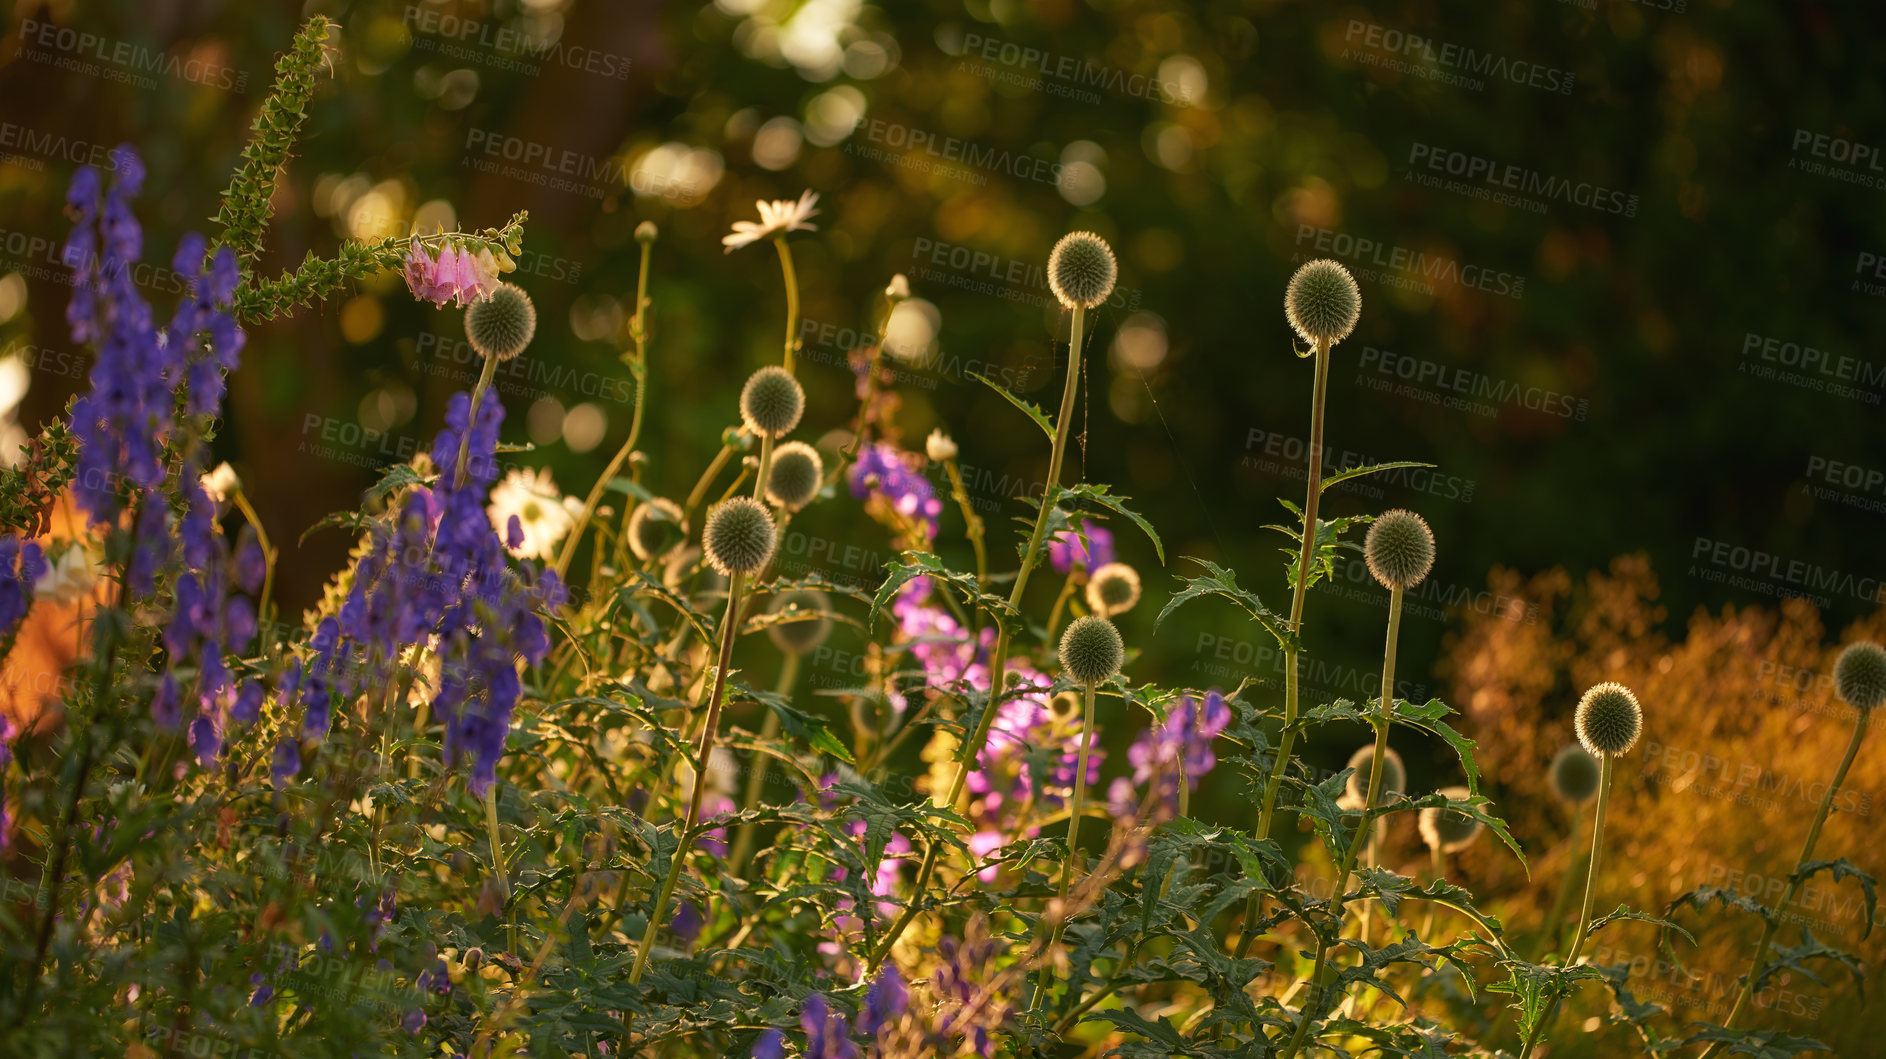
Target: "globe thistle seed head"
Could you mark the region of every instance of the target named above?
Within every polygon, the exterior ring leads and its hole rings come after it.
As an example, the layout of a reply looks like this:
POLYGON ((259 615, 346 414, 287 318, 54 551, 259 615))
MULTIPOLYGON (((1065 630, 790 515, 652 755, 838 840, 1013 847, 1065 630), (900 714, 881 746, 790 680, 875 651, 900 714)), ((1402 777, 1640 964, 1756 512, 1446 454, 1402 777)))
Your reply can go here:
POLYGON ((672 500, 657 497, 637 505, 630 514, 627 530, 631 550, 639 560, 647 561, 662 555, 686 538, 688 530, 682 509, 672 500))
POLYGON ((1347 269, 1333 260, 1317 259, 1306 263, 1294 273, 1287 286, 1285 305, 1287 318, 1294 330, 1307 342, 1322 342, 1333 346, 1352 332, 1359 318, 1361 300, 1358 286, 1347 269))
POLYGON ((824 467, 821 456, 812 446, 796 441, 782 444, 773 452, 766 488, 767 499, 785 509, 795 512, 803 508, 817 496, 822 484, 824 467))
MULTIPOLYGON (((1426 807, 1419 811, 1418 829, 1425 843, 1432 849, 1438 849, 1443 853, 1455 853, 1473 844, 1484 830, 1484 826, 1478 819, 1454 809, 1438 807, 1426 807)), ((1454 786, 1437 791, 1451 801, 1464 801, 1471 796, 1466 787, 1454 786)))
POLYGON ((1607 682, 1592 686, 1581 699, 1575 714, 1575 727, 1580 743, 1595 757, 1626 755, 1635 745, 1642 731, 1642 709, 1633 693, 1620 684, 1607 682))
POLYGON ((528 294, 514 284, 505 283, 497 286, 488 297, 472 303, 466 310, 464 321, 468 341, 475 351, 486 357, 506 361, 511 360, 523 351, 533 338, 537 321, 536 310, 528 294))
POLYGON ((1117 263, 1113 252, 1104 239, 1092 232, 1080 231, 1066 234, 1055 245, 1048 260, 1047 273, 1052 292, 1065 308, 1093 308, 1101 305, 1113 291, 1117 278, 1117 263))
POLYGON ((1130 611, 1141 598, 1141 582, 1136 570, 1124 563, 1114 562, 1105 565, 1093 572, 1086 587, 1086 600, 1094 613, 1108 617, 1130 611))
POLYGON ((652 221, 644 220, 637 225, 634 235, 638 242, 646 245, 654 243, 658 237, 658 228, 652 221))
POLYGON ((1551 790, 1557 798, 1571 805, 1579 805, 1587 802, 1596 796, 1601 778, 1600 763, 1580 744, 1572 743, 1561 749, 1550 764, 1548 777, 1551 790))
POLYGON ((753 573, 763 568, 773 555, 776 541, 775 527, 770 514, 764 505, 748 497, 734 497, 717 505, 708 515, 703 534, 703 548, 709 564, 717 571, 725 575, 753 573))
POLYGON ((797 426, 804 411, 805 400, 802 387, 790 373, 780 366, 770 365, 755 372, 744 385, 740 399, 741 415, 748 429, 758 436, 778 438, 790 432, 797 426))
POLYGON ((1394 509, 1377 516, 1367 532, 1364 549, 1366 563, 1371 573, 1384 587, 1406 589, 1422 581, 1430 571, 1435 557, 1435 544, 1431 529, 1421 516, 1406 510, 1394 509))
MULTIPOLYGON (((1374 744, 1365 744, 1350 756, 1345 767, 1356 770, 1348 777, 1344 794, 1337 802, 1341 808, 1359 810, 1365 807, 1374 763, 1374 744)), ((1387 801, 1390 795, 1400 793, 1406 789, 1406 771, 1400 755, 1392 748, 1385 748, 1382 781, 1378 796, 1378 806, 1387 801)))
POLYGON ((799 589, 780 593, 769 604, 768 613, 776 615, 791 613, 814 616, 768 625, 767 630, 769 637, 782 652, 797 655, 808 653, 822 644, 830 633, 833 623, 830 617, 831 609, 829 597, 821 590, 799 589))
POLYGON ((1070 678, 1080 685, 1098 685, 1118 673, 1124 661, 1124 643, 1115 626, 1104 617, 1086 616, 1073 621, 1066 629, 1060 643, 1059 656, 1063 668, 1070 678))
POLYGON ((1834 667, 1835 686, 1840 697, 1858 710, 1869 710, 1886 700, 1886 650, 1873 642, 1861 641, 1850 645, 1842 651, 1834 667))

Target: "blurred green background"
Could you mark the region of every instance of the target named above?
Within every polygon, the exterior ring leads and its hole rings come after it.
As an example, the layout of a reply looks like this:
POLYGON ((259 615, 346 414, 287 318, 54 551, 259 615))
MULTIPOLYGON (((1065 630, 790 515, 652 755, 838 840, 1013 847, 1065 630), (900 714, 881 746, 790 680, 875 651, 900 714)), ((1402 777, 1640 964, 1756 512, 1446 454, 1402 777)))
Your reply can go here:
MULTIPOLYGON (((804 301, 805 439, 845 425, 856 409, 845 353, 873 333, 889 276, 906 272, 919 299, 895 332, 907 368, 898 423, 910 448, 935 426, 957 437, 971 488, 999 533, 1047 462, 1039 434, 966 372, 988 373, 1052 408, 1067 325, 1039 270, 1060 233, 1092 228, 1118 248, 1121 290, 1093 323, 1077 473, 1130 496, 1163 532, 1173 573, 1183 553, 1219 560, 1283 610, 1278 496, 1299 501, 1311 377, 1280 311, 1285 280, 1303 259, 1332 255, 1358 272, 1365 304, 1359 330, 1336 350, 1328 406, 1332 462, 1419 460, 1438 465, 1333 491, 1326 512, 1417 509, 1437 532, 1439 566, 1403 624, 1403 694, 1428 695, 1458 607, 1499 611, 1490 569, 1596 571, 1623 553, 1649 555, 1673 629, 1696 610, 1809 594, 1834 629, 1878 606, 1886 464, 1879 428, 1886 356, 1877 339, 1886 299, 1886 91, 1876 19, 1844 6, 1700 0, 1460 3, 1001 2, 873 4, 842 0, 215 3, 202 0, 15 3, 0 53, 0 341, 34 368, 18 420, 28 431, 60 410, 85 370, 63 327, 62 192, 74 166, 128 140, 147 158, 147 260, 165 263, 182 231, 205 228, 279 53, 307 14, 331 15, 344 34, 276 203, 269 272, 353 237, 444 226, 486 227, 528 208, 527 249, 517 276, 540 307, 540 336, 505 387, 506 433, 580 496, 629 429, 625 349, 642 220, 656 222, 647 484, 683 495, 733 419, 738 382, 778 354, 784 303, 775 255, 762 246, 725 255, 718 239, 760 199, 820 193, 819 231, 794 238, 804 301)), ((280 586, 290 607, 312 601, 351 543, 332 531, 295 542, 324 513, 353 505, 380 468, 428 445, 448 396, 476 377, 457 312, 415 303, 393 276, 291 320, 253 328, 219 441, 287 552, 280 586)), ((1138 680, 1198 686, 1280 682, 1279 660, 1228 609, 1199 604, 1153 636, 1152 621, 1173 583, 1131 527, 1115 526, 1122 555, 1146 575, 1149 601, 1123 620, 1138 680)), ((1321 696, 1364 695, 1378 665, 1386 598, 1356 561, 1309 603, 1321 696)), ((870 582, 891 546, 843 495, 796 518, 786 554, 835 579, 870 582)), ((939 548, 967 562, 959 515, 950 508, 939 548)), ((1416 786, 1455 781, 1438 759, 1411 761, 1416 786)), ((1337 768, 1350 747, 1332 738, 1310 753, 1337 768)), ((1201 801, 1241 812, 1219 783, 1201 801)), ((172 301, 157 272, 149 280, 160 312, 172 301)))

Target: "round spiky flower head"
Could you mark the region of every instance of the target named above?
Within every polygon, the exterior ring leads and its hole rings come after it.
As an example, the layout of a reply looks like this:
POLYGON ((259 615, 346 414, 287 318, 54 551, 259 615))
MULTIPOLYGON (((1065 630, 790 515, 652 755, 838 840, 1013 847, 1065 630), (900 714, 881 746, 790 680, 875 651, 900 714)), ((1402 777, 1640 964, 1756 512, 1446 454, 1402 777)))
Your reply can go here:
POLYGON ((1103 303, 1113 290, 1117 279, 1117 263, 1112 250, 1105 240, 1092 232, 1080 231, 1067 234, 1059 240, 1051 251, 1047 267, 1048 279, 1053 293, 1065 308, 1093 308, 1103 303))
POLYGON ((799 423, 805 404, 803 389, 793 376, 779 365, 769 365, 753 373, 744 386, 740 398, 741 415, 748 429, 758 436, 777 438, 789 433, 799 423))
MULTIPOLYGON (((1337 802, 1341 808, 1357 810, 1365 806, 1373 768, 1374 748, 1372 743, 1361 747, 1352 754, 1345 767, 1356 770, 1348 777, 1344 794, 1337 802)), ((1404 791, 1406 787, 1405 767, 1399 754, 1392 748, 1386 748, 1384 756, 1383 775, 1378 797, 1378 805, 1391 795, 1404 791)))
POLYGON ((782 444, 773 453, 765 493, 769 500, 787 510, 795 512, 809 504, 817 495, 822 484, 823 470, 822 458, 812 446, 796 441, 782 444))
POLYGON ((1578 705, 1575 715, 1575 727, 1580 743, 1595 757, 1620 756, 1629 752, 1637 742, 1642 730, 1642 709, 1631 690, 1617 683, 1606 682, 1594 686, 1585 693, 1578 705))
POLYGON ((774 615, 790 613, 815 616, 780 622, 767 627, 768 635, 779 649, 789 654, 805 654, 823 643, 832 628, 830 600, 824 592, 808 589, 797 589, 775 595, 767 611, 774 615))
POLYGON ((1597 794, 1601 778, 1599 762, 1579 744, 1573 742, 1560 750, 1550 763, 1548 779, 1553 794, 1562 801, 1575 805, 1590 801, 1597 794))
POLYGON ((529 343, 534 335, 537 319, 534 305, 528 295, 514 284, 505 283, 498 286, 488 297, 470 304, 465 314, 464 323, 469 344, 481 355, 507 361, 517 356, 529 343))
POLYGON ((1086 588, 1086 599, 1092 611, 1103 616, 1117 615, 1132 609, 1141 598, 1141 581, 1136 571, 1125 563, 1113 562, 1102 566, 1092 574, 1086 588))
MULTIPOLYGON (((1454 853, 1471 845, 1480 835, 1484 826, 1478 819, 1454 809, 1438 807, 1426 807, 1419 812, 1418 829, 1425 843, 1431 848, 1437 848, 1444 853, 1454 853)), ((1470 791, 1466 787, 1452 786, 1436 792, 1453 801, 1463 801, 1470 797, 1470 791)))
POLYGON ((1294 330, 1307 342, 1321 341, 1333 346, 1352 332, 1359 318, 1361 300, 1358 286, 1346 267, 1330 259, 1318 259, 1306 263, 1294 273, 1287 287, 1285 305, 1287 318, 1294 330))
POLYGON ((646 561, 663 554, 686 537, 688 530, 682 509, 672 500, 657 497, 637 505, 630 515, 627 530, 630 548, 638 559, 646 561))
POLYGON ((774 523, 765 506, 749 497, 736 497, 720 503, 708 515, 703 534, 703 546, 709 564, 721 574, 752 573, 762 568, 773 555, 776 539, 774 523))
POLYGON ((1064 670, 1077 684, 1096 685, 1109 679, 1119 671, 1124 661, 1124 643, 1119 633, 1111 622, 1101 617, 1087 616, 1075 620, 1068 626, 1060 642, 1059 657, 1064 670))
POLYGON ((1381 514, 1372 522, 1365 539, 1364 554, 1369 571, 1384 587, 1406 589, 1422 581, 1430 571, 1435 557, 1435 545, 1431 529, 1421 516, 1407 510, 1395 509, 1381 514))
POLYGON ((1873 642, 1861 641, 1850 645, 1842 651, 1835 664, 1834 673, 1836 690, 1842 699, 1862 711, 1871 709, 1886 699, 1886 650, 1873 642))

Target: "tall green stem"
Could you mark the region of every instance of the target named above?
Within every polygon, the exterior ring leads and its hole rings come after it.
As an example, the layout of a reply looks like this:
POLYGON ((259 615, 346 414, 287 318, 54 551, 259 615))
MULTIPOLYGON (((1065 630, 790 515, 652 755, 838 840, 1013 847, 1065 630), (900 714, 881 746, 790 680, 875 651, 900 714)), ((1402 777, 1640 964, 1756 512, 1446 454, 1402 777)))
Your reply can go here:
POLYGON ((787 302, 787 315, 784 347, 783 366, 788 373, 794 372, 795 353, 798 343, 796 334, 799 311, 799 295, 795 269, 785 235, 775 237, 774 242, 780 258, 787 302))
MULTIPOLYGON (((1285 724, 1261 802, 1256 837, 1260 843, 1270 836, 1278 792, 1294 745, 1299 696, 1299 664, 1303 613, 1311 565, 1314 558, 1321 487, 1327 379, 1330 356, 1328 343, 1320 340, 1314 345, 1314 376, 1310 441, 1307 455, 1306 494, 1303 510, 1303 527, 1288 625, 1296 641, 1285 646, 1285 724)), ((1260 910, 1260 895, 1255 891, 1247 902, 1244 933, 1237 952, 1239 959, 1247 955, 1256 937, 1251 928, 1260 910)))
MULTIPOLYGON (((1339 937, 1343 927, 1346 887, 1360 849, 1366 840, 1372 844, 1375 827, 1374 811, 1380 796, 1393 707, 1393 682, 1404 587, 1397 585, 1391 591, 1378 718, 1374 721, 1375 733, 1371 770, 1363 814, 1355 833, 1345 847, 1336 885, 1331 894, 1334 933, 1339 937)), ((1322 981, 1332 946, 1319 936, 1317 954, 1310 978, 1314 993, 1304 1008, 1290 1042, 1280 1054, 1280 1059, 1290 1059, 1301 1047, 1310 1024, 1320 1018, 1328 1006, 1329 990, 1322 981)))
MULTIPOLYGON (((748 810, 759 808, 770 768, 770 755, 756 754, 754 763, 750 770, 742 807, 748 810)), ((740 829, 727 863, 729 872, 737 875, 743 868, 751 851, 757 832, 757 823, 747 823, 740 829)), ((790 697, 797 682, 800 666, 800 654, 788 651, 784 656, 775 692, 781 696, 790 697)), ((762 741, 769 741, 777 736, 781 724, 778 713, 769 709, 763 722, 761 734, 762 741)))
POLYGON ((467 476, 470 439, 476 427, 478 413, 487 391, 493 381, 498 360, 495 356, 487 356, 481 375, 470 397, 466 428, 461 440, 454 477, 455 488, 464 486, 467 476))
MULTIPOLYGON (((1581 914, 1572 945, 1560 967, 1570 967, 1576 963, 1589 933, 1602 857, 1602 840, 1613 777, 1615 757, 1609 753, 1601 755, 1600 783, 1592 836, 1587 879, 1581 914)), ((1520 1054, 1522 1059, 1528 1059, 1545 1028, 1552 1021, 1563 994, 1554 996, 1529 1034, 1520 1054)))
POLYGON ((697 749, 698 764, 690 800, 665 879, 651 911, 630 977, 631 984, 638 984, 645 969, 657 934, 664 921, 684 862, 693 840, 707 785, 712 751, 714 747, 740 611, 739 604, 745 574, 736 572, 730 576, 727 608, 722 623, 720 647, 712 695, 697 749))
POLYGON ((517 929, 513 913, 510 908, 511 889, 502 851, 501 830, 497 806, 497 784, 495 780, 487 790, 484 798, 488 839, 490 847, 493 879, 498 883, 500 896, 504 908, 509 931, 510 951, 515 952, 517 943, 517 929))
MULTIPOLYGON (((1051 448, 1051 460, 1038 515, 1022 557, 1009 600, 1010 610, 1017 610, 1040 551, 1060 478, 1080 375, 1085 309, 1077 305, 1072 311, 1069 355, 1063 396, 1051 448)), ((986 741, 1000 704, 1005 683, 1010 636, 1009 622, 998 621, 998 634, 990 662, 990 690, 973 734, 960 746, 955 773, 942 805, 954 807, 963 792, 969 771, 986 741)), ((911 897, 904 910, 871 955, 868 969, 874 972, 887 956, 898 938, 918 913, 921 898, 933 873, 943 844, 934 841, 926 851, 911 897)))
MULTIPOLYGON (((1746 979, 1735 1003, 1723 1025, 1732 1029, 1752 998, 1756 982, 1785 912, 1805 882, 1800 866, 1811 859, 1823 826, 1831 810, 1833 799, 1842 785, 1862 743, 1869 723, 1870 711, 1863 709, 1857 711, 1854 730, 1844 756, 1824 794, 1803 844, 1791 882, 1776 905, 1757 944, 1746 979)), ((1722 1049, 1724 1042, 1717 1042, 1704 1053, 1703 1059, 1710 1059, 1722 1049)))
POLYGON ((1077 755, 1077 762, 1068 828, 1067 855, 1063 863, 1059 887, 1060 918, 1055 923, 1038 977, 1033 1006, 1039 1007, 1045 998, 1051 977, 1052 953, 1061 941, 1069 914, 1067 903, 1078 855, 1078 834, 1084 803, 1088 765, 1089 745, 1093 737, 1095 722, 1095 687, 1092 683, 1085 685, 1085 708, 1083 729, 1077 755))

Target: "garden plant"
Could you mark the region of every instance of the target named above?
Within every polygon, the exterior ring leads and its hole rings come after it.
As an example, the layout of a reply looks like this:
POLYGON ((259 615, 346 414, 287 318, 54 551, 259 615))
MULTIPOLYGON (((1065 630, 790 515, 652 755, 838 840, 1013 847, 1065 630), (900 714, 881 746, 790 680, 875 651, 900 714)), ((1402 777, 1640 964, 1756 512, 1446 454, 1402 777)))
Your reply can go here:
POLYGON ((528 277, 513 274, 530 218, 360 242, 270 277, 257 264, 333 29, 315 17, 288 48, 206 236, 144 246, 138 144, 70 175, 69 333, 93 355, 85 390, 0 481, 0 645, 9 649, 37 600, 78 602, 80 649, 41 722, 0 735, 0 839, 31 872, 8 877, 0 914, 0 1055, 849 1056, 1545 1056, 1571 1037, 1604 1034, 1617 1054, 1789 1056, 1826 1048, 1762 1017, 1775 985, 1863 965, 1783 914, 1805 885, 1854 887, 1872 917, 1874 880, 1821 836, 1886 690, 1886 651, 1856 638, 1830 669, 1852 735, 1801 827, 1778 901, 1710 885, 1662 895, 1605 874, 1640 821, 1616 786, 1639 743, 1675 721, 1621 662, 1573 704, 1576 737, 1530 754, 1476 714, 1395 694, 1403 602, 1447 546, 1416 511, 1323 517, 1330 488, 1412 462, 1325 469, 1327 379, 1367 305, 1343 264, 1310 260, 1280 293, 1297 348, 1268 350, 1276 385, 1310 391, 1304 496, 1280 500, 1281 577, 1173 554, 1120 489, 1070 473, 1085 371, 1119 267, 1105 238, 1079 230, 1040 250, 1065 333, 1059 403, 1048 409, 990 381, 985 396, 1042 445, 1047 467, 1020 524, 985 523, 963 483, 956 437, 903 445, 881 351, 911 282, 899 274, 864 298, 881 327, 850 404, 821 407, 796 378, 801 329, 794 239, 818 239, 819 195, 767 203, 723 238, 727 254, 776 254, 787 307, 777 359, 753 364, 706 467, 670 467, 641 450, 644 420, 665 408, 647 367, 662 355, 663 232, 643 221, 625 375, 634 385, 633 427, 596 478, 566 498, 500 435, 508 413, 494 373, 529 349, 539 326, 528 277), (484 369, 429 445, 312 531, 355 542, 317 607, 289 615, 271 597, 279 552, 255 518, 252 488, 208 457, 249 324, 309 311, 383 271, 462 326, 484 369), (1285 658, 1283 689, 1157 686, 1139 681, 1122 614, 1230 606, 1285 658), (1318 696, 1297 678, 1322 641, 1310 590, 1357 554, 1389 596, 1378 694, 1360 701, 1318 696), (1717 1021, 1686 1019, 1635 995, 1627 972, 1591 955, 1629 929, 1677 966, 1745 916, 1761 922, 1731 1007, 1717 1021), (844 505, 885 527, 900 547, 868 588, 784 569, 779 542, 810 505, 844 505), (1459 876, 1466 859, 1503 861, 1507 881, 1554 910, 1516 925, 1459 876), (1214 769, 1238 774, 1242 817, 1236 827, 1193 817, 1191 796, 1214 769), (864 660, 853 684, 808 684, 801 660, 835 640, 864 660), (1454 782, 1413 790, 1396 744, 1445 747, 1454 782), (175 305, 153 305, 129 276, 160 253, 188 280, 175 305), (1315 770, 1301 749, 1361 728, 1373 736, 1340 771, 1315 770), (1481 790, 1491 768, 1530 775, 1530 806, 1497 805, 1481 790), (1118 561, 1114 533, 1144 539, 1160 571, 1118 561), (1125 763, 1105 761, 1100 732, 1132 732, 1125 763), (1515 811, 1558 821, 1551 836, 1509 827, 1515 811), (1418 841, 1412 867, 1385 852, 1418 841))

